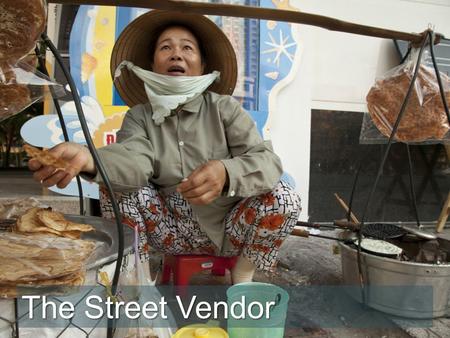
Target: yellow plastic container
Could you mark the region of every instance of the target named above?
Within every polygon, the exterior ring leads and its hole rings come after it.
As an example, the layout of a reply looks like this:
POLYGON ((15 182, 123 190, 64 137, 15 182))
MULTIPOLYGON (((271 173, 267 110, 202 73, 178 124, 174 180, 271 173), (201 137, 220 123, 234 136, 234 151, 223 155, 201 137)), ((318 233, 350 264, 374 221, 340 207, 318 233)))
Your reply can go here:
POLYGON ((229 338, 229 337, 226 331, 220 328, 216 327, 210 327, 202 325, 192 325, 179 329, 171 338, 229 338))

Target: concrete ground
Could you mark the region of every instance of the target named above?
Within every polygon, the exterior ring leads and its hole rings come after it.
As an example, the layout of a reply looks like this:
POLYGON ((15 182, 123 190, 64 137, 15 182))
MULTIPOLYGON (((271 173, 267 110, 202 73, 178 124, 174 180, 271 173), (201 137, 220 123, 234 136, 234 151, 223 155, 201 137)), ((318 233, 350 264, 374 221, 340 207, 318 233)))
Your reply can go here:
MULTIPOLYGON (((274 273, 268 273, 256 272, 254 281, 271 283, 282 286, 296 294, 300 295, 300 301, 290 300, 290 311, 294 313, 289 322, 289 314, 285 338, 315 337, 326 338, 426 338, 430 337, 441 338, 450 338, 450 318, 443 318, 421 321, 412 321, 403 318, 386 315, 378 311, 366 308, 346 297, 340 293, 339 286, 342 282, 341 259, 336 249, 336 242, 315 237, 305 238, 290 236, 283 245, 280 252, 278 267, 274 273), (340 294, 335 300, 334 293, 340 294), (326 299, 327 295, 331 298, 326 299), (339 299, 343 300, 340 304, 339 299)), ((209 272, 194 277, 191 283, 199 285, 224 284, 230 283, 230 276, 221 277, 211 276, 209 272)), ((334 238, 338 233, 328 231, 323 233, 334 238)))
MULTIPOLYGON (((318 301, 320 291, 322 286, 338 286, 341 282, 340 256, 333 254, 333 241, 316 238, 302 238, 290 236, 281 248, 279 265, 274 273, 267 273, 257 272, 253 281, 271 283, 285 287, 296 294, 297 287, 300 294, 311 292, 311 297, 307 295, 303 296, 301 304, 297 304, 290 299, 290 310, 293 305, 298 308, 288 324, 285 333, 285 338, 326 338, 398 338, 419 337, 410 335, 395 323, 389 321, 379 324, 377 328, 363 328, 353 325, 354 318, 347 318, 345 311, 336 313, 335 311, 329 311, 326 301, 318 301)), ((190 283, 199 285, 206 284, 221 284, 230 283, 230 278, 228 274, 224 277, 216 277, 205 273, 194 278, 190 283)), ((356 313, 357 318, 365 315, 362 313, 356 313)))
MULTIPOLYGON (((444 318, 434 320, 421 327, 410 327, 407 320, 387 318, 377 311, 365 311, 356 303, 338 303, 334 300, 325 298, 316 290, 326 286, 338 286, 342 280, 341 264, 340 257, 335 251, 336 242, 318 238, 303 238, 290 236, 281 248, 279 265, 274 273, 256 273, 254 281, 268 282, 290 288, 298 288, 309 292, 298 301, 290 301, 296 309, 295 318, 291 318, 285 333, 285 338, 304 337, 361 338, 401 338, 450 337, 450 319, 444 318), (377 325, 368 325, 375 321, 377 325)), ((11 201, 12 199, 32 196, 59 210, 68 213, 78 213, 78 197, 63 197, 43 190, 39 184, 33 181, 29 172, 10 172, 0 171, 0 203, 11 201)), ((229 276, 213 278, 209 275, 201 275, 192 280, 192 284, 229 283, 229 276)), ((326 232, 327 235, 334 236, 334 232, 326 232)))

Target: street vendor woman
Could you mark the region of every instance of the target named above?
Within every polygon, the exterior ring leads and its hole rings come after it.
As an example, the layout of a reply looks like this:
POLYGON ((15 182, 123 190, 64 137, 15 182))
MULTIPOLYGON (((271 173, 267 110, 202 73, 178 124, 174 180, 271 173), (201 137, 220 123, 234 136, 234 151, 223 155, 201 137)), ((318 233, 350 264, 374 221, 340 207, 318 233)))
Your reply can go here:
MULTIPOLYGON (((275 266, 280 246, 295 225, 301 209, 299 195, 280 178, 282 173, 281 159, 274 153, 270 142, 262 139, 251 117, 232 96, 237 76, 236 56, 230 42, 218 26, 204 16, 154 10, 142 15, 127 26, 115 44, 112 55, 111 68, 115 76, 115 85, 124 102, 132 108, 127 112, 115 143, 98 149, 98 153, 117 196, 124 222, 138 227, 140 236, 139 253, 145 255, 149 247, 170 254, 207 254, 219 256, 240 256, 231 274, 233 284, 252 280, 255 269, 270 270, 275 266)), ((52 154, 69 162, 70 166, 67 170, 56 170, 33 159, 29 161, 29 167, 34 173, 34 178, 45 186, 65 187, 75 175, 80 173, 101 185, 102 181, 88 148, 74 143, 62 143, 49 150, 52 154)), ((112 208, 105 191, 101 187, 101 208, 104 217, 112 217, 112 208)))

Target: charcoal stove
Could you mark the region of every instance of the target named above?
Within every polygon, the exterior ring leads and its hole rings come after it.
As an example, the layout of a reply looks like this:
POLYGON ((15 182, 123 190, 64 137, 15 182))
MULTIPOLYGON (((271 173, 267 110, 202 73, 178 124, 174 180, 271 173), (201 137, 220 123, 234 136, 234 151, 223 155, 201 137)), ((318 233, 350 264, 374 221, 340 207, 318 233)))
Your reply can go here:
MULTIPOLYGON (((424 319, 450 316, 450 262, 443 262, 439 264, 421 263, 383 257, 365 252, 361 252, 362 275, 364 282, 363 290, 366 304, 370 307, 392 315, 411 318, 424 319)), ((357 259, 357 249, 350 244, 339 242, 343 277, 343 284, 352 286, 350 294, 356 300, 362 302, 362 295, 359 289, 360 285, 360 278, 357 259)), ((441 250, 445 251, 450 258, 450 241, 440 238, 438 240, 441 250)))

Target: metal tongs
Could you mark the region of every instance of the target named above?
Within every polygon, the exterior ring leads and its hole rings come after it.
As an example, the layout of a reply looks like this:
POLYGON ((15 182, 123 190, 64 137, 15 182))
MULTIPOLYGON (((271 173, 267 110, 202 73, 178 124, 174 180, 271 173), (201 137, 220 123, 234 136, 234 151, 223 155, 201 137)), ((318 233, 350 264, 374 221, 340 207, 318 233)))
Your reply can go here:
MULTIPOLYGON (((338 229, 348 230, 354 232, 359 231, 359 225, 347 220, 335 220, 332 225, 322 225, 315 223, 306 222, 298 221, 297 224, 299 226, 312 228, 317 229, 325 228, 338 229)), ((308 238, 309 236, 315 237, 333 240, 346 242, 353 241, 353 238, 340 238, 311 233, 305 229, 299 229, 297 228, 292 231, 291 235, 308 238)))
MULTIPOLYGON (((302 222, 297 222, 297 225, 317 229, 323 228, 342 229, 357 232, 361 231, 362 235, 373 238, 385 240, 388 239, 398 238, 409 233, 421 239, 429 240, 433 240, 437 238, 437 235, 409 227, 388 223, 369 223, 364 225, 361 230, 361 224, 345 220, 335 220, 332 225, 321 225, 316 223, 302 222)), ((310 237, 308 236, 319 237, 328 239, 343 240, 340 239, 322 235, 312 234, 308 231, 303 229, 294 229, 292 235, 304 237, 310 237)))

